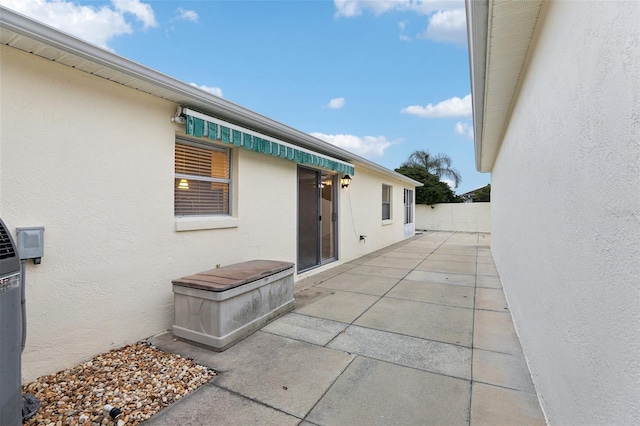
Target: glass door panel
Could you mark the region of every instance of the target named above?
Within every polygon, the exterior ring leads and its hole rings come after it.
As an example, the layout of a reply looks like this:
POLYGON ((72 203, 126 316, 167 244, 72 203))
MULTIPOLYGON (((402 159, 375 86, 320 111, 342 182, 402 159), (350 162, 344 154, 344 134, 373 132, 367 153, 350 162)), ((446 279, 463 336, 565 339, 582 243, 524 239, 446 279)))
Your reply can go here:
POLYGON ((322 174, 321 179, 322 184, 321 195, 321 259, 323 263, 328 260, 336 258, 336 225, 337 215, 335 199, 336 185, 335 175, 326 174, 322 174))
POLYGON ((319 221, 320 217, 318 197, 319 199, 319 185, 318 172, 311 170, 302 168, 298 168, 298 263, 297 267, 298 271, 304 270, 312 267, 318 265, 320 261, 319 252, 320 241, 319 234, 319 221))

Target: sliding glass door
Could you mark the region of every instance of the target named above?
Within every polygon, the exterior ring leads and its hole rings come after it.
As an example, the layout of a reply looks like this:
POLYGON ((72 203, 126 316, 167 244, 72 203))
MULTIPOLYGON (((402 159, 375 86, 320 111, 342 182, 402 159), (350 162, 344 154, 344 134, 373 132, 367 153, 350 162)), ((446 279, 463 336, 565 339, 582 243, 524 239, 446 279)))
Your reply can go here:
POLYGON ((298 167, 298 261, 297 268, 298 272, 306 270, 337 259, 337 205, 336 201, 337 189, 336 175, 302 167, 298 167))

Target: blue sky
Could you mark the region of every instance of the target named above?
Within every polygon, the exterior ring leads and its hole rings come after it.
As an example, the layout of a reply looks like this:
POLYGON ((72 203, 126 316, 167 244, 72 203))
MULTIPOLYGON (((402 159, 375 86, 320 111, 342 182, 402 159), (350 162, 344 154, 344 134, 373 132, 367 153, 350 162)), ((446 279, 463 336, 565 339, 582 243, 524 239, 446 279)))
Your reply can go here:
POLYGON ((391 169, 398 167, 414 150, 425 149, 432 153, 447 153, 463 177, 456 193, 463 193, 489 183, 490 175, 476 172, 473 145, 468 57, 463 0, 422 0, 210 1, 165 1, 119 0, 104 1, 0 0, 0 4, 91 42, 132 60, 203 89, 276 120, 335 144, 391 169))

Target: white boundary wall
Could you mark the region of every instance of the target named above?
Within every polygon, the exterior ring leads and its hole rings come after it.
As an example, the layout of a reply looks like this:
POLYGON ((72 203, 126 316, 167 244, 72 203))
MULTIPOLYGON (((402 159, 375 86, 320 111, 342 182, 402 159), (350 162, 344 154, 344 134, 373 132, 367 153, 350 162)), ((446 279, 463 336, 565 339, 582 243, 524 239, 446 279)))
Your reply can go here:
POLYGON ((417 230, 459 231, 462 232, 491 232, 491 205, 487 202, 479 203, 450 203, 436 204, 432 206, 421 204, 415 206, 415 225, 417 230))

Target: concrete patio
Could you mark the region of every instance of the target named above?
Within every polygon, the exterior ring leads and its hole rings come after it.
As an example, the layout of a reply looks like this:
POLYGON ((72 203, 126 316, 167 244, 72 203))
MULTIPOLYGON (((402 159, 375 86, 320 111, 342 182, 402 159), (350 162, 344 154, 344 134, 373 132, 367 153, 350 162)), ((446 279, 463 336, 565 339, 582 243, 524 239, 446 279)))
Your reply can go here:
POLYGON ((490 234, 474 233, 429 232, 328 270, 296 283, 296 309, 266 326, 224 352, 217 353, 174 339, 170 332, 153 337, 152 343, 165 350, 187 356, 222 373, 211 382, 156 415, 145 423, 150 425, 201 424, 354 425, 471 424, 476 425, 545 424, 489 248, 490 234))

